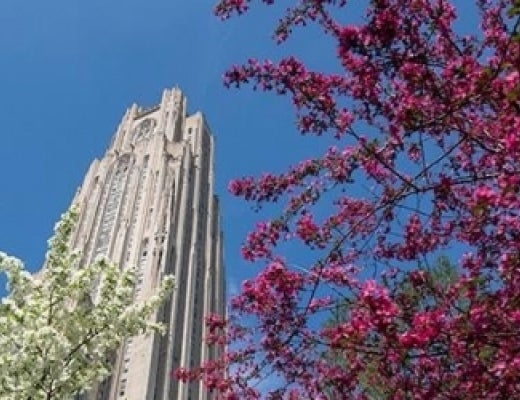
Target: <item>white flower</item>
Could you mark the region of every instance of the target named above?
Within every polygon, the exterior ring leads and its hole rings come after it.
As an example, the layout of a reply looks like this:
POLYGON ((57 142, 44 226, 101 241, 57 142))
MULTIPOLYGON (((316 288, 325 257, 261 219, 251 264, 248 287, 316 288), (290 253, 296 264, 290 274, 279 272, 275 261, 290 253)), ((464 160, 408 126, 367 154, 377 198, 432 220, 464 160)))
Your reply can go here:
POLYGON ((48 399, 48 394, 54 399, 72 398, 107 376, 110 372, 107 360, 109 354, 114 351, 128 338, 144 332, 161 331, 162 325, 154 323, 151 317, 173 287, 173 278, 167 277, 152 299, 141 304, 133 304, 133 295, 135 272, 131 270, 121 271, 119 267, 106 260, 100 260, 91 265, 77 269, 79 254, 69 249, 70 236, 78 217, 78 210, 74 208, 64 215, 55 228, 55 235, 49 242, 45 269, 35 277, 26 272, 21 261, 0 252, 0 272, 7 273, 9 293, 0 303, 0 400, 28 398, 35 400, 48 399), (95 302, 88 299, 94 285, 97 281, 101 282, 98 297, 95 302))

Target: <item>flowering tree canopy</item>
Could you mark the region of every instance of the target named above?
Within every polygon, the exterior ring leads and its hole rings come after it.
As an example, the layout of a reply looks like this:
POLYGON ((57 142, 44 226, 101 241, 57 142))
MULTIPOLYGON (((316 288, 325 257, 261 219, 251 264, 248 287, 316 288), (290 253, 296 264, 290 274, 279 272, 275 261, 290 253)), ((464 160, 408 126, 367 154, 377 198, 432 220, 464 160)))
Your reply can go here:
POLYGON ((44 269, 36 278, 26 271, 20 261, 0 252, 0 272, 7 272, 10 292, 0 305, 0 399, 46 400, 55 399, 70 399, 105 378, 110 372, 110 354, 118 348, 126 338, 139 334, 162 329, 161 325, 152 322, 152 316, 173 286, 173 280, 167 276, 155 296, 140 304, 133 304, 135 273, 130 269, 121 271, 117 265, 104 261, 100 261, 86 267, 78 268, 79 255, 69 249, 69 240, 78 216, 76 209, 65 214, 55 230, 55 236, 51 239, 44 269), (98 289, 95 301, 91 301, 91 293, 99 281, 98 289))
MULTIPOLYGON (((520 1, 516 0, 466 0, 463 5, 479 8, 472 36, 458 33, 459 12, 450 0, 293 0, 275 31, 275 40, 282 44, 301 28, 315 24, 336 49, 337 72, 314 71, 294 55, 276 61, 251 59, 225 73, 225 85, 239 87, 247 83, 258 89, 289 97, 294 105, 297 123, 302 134, 317 135, 332 143, 327 153, 292 166, 284 173, 241 178, 229 184, 231 192, 259 205, 276 202, 281 205, 280 214, 259 224, 244 243, 243 258, 266 265, 256 278, 245 282, 239 295, 231 301, 233 317, 226 321, 215 316, 209 319, 209 340, 230 344, 225 358, 193 371, 177 371, 180 379, 200 378, 223 398, 257 398, 264 395, 258 384, 269 379, 269 398, 313 399, 336 398, 371 399, 370 385, 385 390, 378 395, 389 399, 516 399, 520 390, 520 1), (424 267, 441 253, 457 252, 457 278, 440 286, 424 267), (278 244, 286 242, 306 248, 315 256, 308 265, 293 267, 290 253, 282 257, 278 244), (348 301, 348 315, 337 325, 319 323, 320 318, 348 301), (366 7, 363 18, 347 23, 352 8, 366 7), (414 291, 401 291, 402 284, 413 285, 414 291)), ((220 0, 215 13, 223 18, 248 12, 253 0, 220 0)), ((266 6, 282 2, 263 0, 266 6)))

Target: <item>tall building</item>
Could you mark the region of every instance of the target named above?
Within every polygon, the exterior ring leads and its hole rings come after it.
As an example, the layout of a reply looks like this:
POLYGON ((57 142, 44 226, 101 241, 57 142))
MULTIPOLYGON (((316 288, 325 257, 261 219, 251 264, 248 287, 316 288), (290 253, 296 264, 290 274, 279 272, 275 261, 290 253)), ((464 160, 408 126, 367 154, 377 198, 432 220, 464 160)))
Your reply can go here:
POLYGON ((218 199, 214 194, 214 139, 202 113, 187 115, 185 98, 179 89, 164 90, 160 104, 147 109, 133 105, 125 114, 103 158, 94 160, 73 202, 80 206, 80 217, 72 245, 82 251, 82 263, 90 263, 99 257, 106 257, 124 268, 137 266, 135 301, 139 302, 150 296, 166 274, 174 274, 177 288, 156 315, 157 320, 165 323, 168 332, 163 336, 155 334, 131 338, 113 357, 114 367, 112 376, 88 394, 88 398, 99 400, 140 400, 205 399, 209 397, 200 384, 184 384, 172 379, 171 372, 178 367, 193 367, 208 359, 216 357, 221 350, 203 344, 204 318, 211 313, 225 313, 225 284, 222 247, 222 238, 218 199))

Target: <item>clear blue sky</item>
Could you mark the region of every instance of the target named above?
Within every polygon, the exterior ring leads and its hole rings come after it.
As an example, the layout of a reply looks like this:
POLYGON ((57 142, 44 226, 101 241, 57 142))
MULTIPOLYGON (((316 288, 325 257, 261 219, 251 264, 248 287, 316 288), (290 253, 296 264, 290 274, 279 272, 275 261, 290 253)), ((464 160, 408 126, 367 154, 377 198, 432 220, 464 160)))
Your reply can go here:
POLYGON ((330 143, 325 139, 301 138, 296 131, 290 99, 243 90, 228 90, 222 86, 221 76, 227 66, 246 60, 249 56, 276 58, 281 54, 295 53, 307 60, 310 66, 331 70, 337 68, 334 49, 316 37, 314 28, 306 29, 287 45, 277 49, 269 37, 281 13, 261 5, 249 16, 222 22, 212 15, 213 0, 110 0, 1 0, 0 5, 0 136, 0 181, 3 187, 0 202, 0 249, 25 260, 30 270, 37 270, 42 264, 48 238, 55 222, 68 206, 92 159, 103 154, 125 109, 134 102, 147 106, 159 102, 163 88, 179 85, 187 95, 190 111, 203 110, 217 139, 217 175, 218 193, 222 199, 229 292, 234 292, 239 282, 257 271, 240 260, 240 244, 259 217, 251 212, 249 205, 228 195, 226 188, 230 179, 239 175, 259 174, 264 171, 281 171, 288 165, 309 156, 320 154, 330 143))
MULTIPOLYGON (((41 266, 46 248, 46 242, 59 215, 67 208, 92 159, 103 154, 125 109, 134 102, 149 106, 159 101, 163 88, 179 85, 187 94, 190 111, 203 110, 217 138, 217 173, 218 193, 222 199, 229 287, 232 293, 241 280, 255 271, 239 258, 240 245, 258 217, 251 213, 249 205, 228 195, 226 188, 229 180, 236 175, 257 174, 266 170, 282 171, 283 167, 315 152, 313 139, 302 142, 295 130, 290 100, 269 95, 260 95, 249 90, 228 90, 222 86, 221 76, 226 67, 255 55, 260 57, 277 55, 270 35, 278 17, 265 7, 250 17, 222 22, 212 15, 213 0, 180 1, 176 0, 88 0, 82 1, 60 0, 3 0, 0 4, 0 119, 1 123, 0 178, 2 193, 0 200, 0 250, 23 259, 32 272, 41 266)), ((293 47, 317 62, 323 55, 309 35, 293 47)))

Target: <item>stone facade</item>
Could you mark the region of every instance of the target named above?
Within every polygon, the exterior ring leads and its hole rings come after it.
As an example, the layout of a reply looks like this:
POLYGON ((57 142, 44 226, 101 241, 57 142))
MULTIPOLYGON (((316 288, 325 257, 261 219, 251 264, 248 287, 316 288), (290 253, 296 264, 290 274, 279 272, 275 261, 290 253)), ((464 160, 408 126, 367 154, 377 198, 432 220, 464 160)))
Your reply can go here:
POLYGON ((214 139, 202 113, 187 115, 185 98, 179 89, 165 90, 160 105, 145 110, 134 104, 125 114, 104 157, 92 163, 82 185, 75 196, 74 203, 80 205, 81 215, 73 241, 74 247, 82 251, 83 263, 89 263, 99 257, 107 257, 125 268, 136 265, 138 272, 134 301, 141 301, 149 296, 165 274, 174 274, 177 288, 155 317, 167 326, 167 335, 138 336, 131 339, 113 356, 114 370, 111 377, 87 395, 92 400, 124 400, 206 399, 210 397, 199 384, 183 384, 171 378, 171 372, 178 367, 196 366, 205 360, 218 356, 223 349, 203 344, 204 319, 209 313, 225 313, 225 283, 222 246, 222 238, 218 199, 214 194, 214 139))

